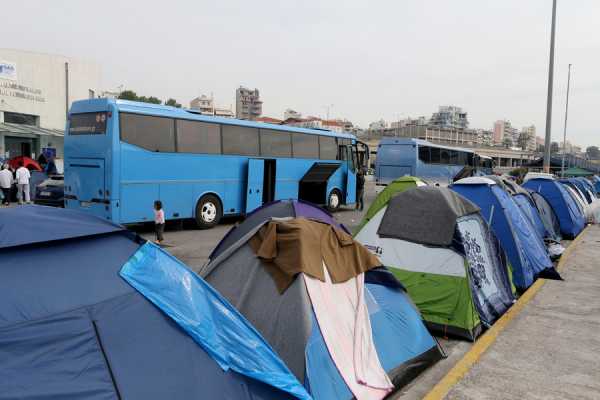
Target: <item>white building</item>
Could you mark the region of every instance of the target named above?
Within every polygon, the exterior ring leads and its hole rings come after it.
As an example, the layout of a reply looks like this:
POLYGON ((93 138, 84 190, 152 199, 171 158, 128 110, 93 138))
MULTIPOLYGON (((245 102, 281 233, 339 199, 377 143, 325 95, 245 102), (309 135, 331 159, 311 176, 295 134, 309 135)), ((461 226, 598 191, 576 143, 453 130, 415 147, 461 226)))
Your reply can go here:
POLYGON ((100 92, 100 67, 94 63, 57 55, 44 54, 18 50, 0 49, 0 157, 7 158, 21 155, 37 157, 44 148, 54 149, 58 157, 63 157, 63 135, 68 109, 73 101, 83 99, 96 97, 100 92))
POLYGON ((233 118, 234 114, 231 108, 221 107, 215 106, 214 98, 211 93, 211 98, 205 95, 201 95, 197 97, 190 101, 190 109, 199 111, 201 114, 208 115, 218 116, 222 117, 233 118))
POLYGON ((302 119, 302 115, 301 113, 289 108, 285 110, 283 119, 285 120, 292 119, 302 119))

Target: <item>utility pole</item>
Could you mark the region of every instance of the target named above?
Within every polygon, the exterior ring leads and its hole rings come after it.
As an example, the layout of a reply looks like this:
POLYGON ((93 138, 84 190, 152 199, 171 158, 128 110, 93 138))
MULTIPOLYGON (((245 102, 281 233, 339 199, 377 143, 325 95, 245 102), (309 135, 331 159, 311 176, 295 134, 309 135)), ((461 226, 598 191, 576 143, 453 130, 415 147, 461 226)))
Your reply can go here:
POLYGON ((566 97, 565 118, 564 124, 563 145, 563 152, 561 172, 561 177, 564 178, 565 168, 566 146, 567 125, 568 117, 569 96, 571 71, 572 64, 569 64, 568 73, 568 81, 566 97))
POLYGON ((548 85, 547 102, 546 122, 545 141, 545 151, 543 163, 544 172, 550 173, 551 143, 551 133, 552 111, 553 80, 554 70, 554 59, 555 37, 556 10, 557 0, 553 0, 551 34, 550 48, 549 65, 548 85))

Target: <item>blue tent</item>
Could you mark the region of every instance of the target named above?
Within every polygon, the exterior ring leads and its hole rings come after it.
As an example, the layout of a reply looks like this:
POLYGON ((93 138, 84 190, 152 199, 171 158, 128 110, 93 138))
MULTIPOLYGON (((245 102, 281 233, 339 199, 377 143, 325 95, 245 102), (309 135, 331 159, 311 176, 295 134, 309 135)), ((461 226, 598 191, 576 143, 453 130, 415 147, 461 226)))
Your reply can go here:
MULTIPOLYGON (((272 203, 258 209, 241 224, 233 228, 216 248, 208 262, 200 272, 201 276, 233 304, 257 329, 273 347, 315 399, 351 399, 353 395, 330 356, 317 322, 303 279, 296 278, 283 294, 279 292, 264 263, 250 247, 249 240, 259 229, 273 217, 309 218, 346 229, 337 223, 329 213, 313 205, 299 201, 286 200, 272 203)), ((378 268, 365 273, 365 297, 370 318, 373 339, 381 365, 396 388, 402 387, 422 371, 441 358, 440 348, 424 326, 419 313, 411 302, 402 286, 386 268, 378 268)))
POLYGON ((238 312, 203 281, 172 257, 117 225, 75 211, 36 206, 24 206, 0 211, 0 398, 39 399, 176 399, 199 398, 271 399, 310 398, 305 390, 260 336, 238 312), (195 324, 196 335, 185 329, 185 321, 195 324))
POLYGON ((593 184, 595 191, 596 194, 600 194, 600 177, 599 177, 596 175, 595 175, 591 177, 591 183, 593 184))
POLYGON ((527 217, 530 223, 535 229, 536 232, 541 239, 548 237, 549 239, 551 234, 547 231, 542 221, 538 211, 532 199, 526 194, 522 193, 518 193, 513 195, 513 199, 518 206, 521 210, 523 214, 527 217))
POLYGON ((581 193, 584 197, 586 202, 590 205, 596 198, 593 187, 588 184, 587 178, 578 177, 580 178, 567 178, 566 181, 576 187, 581 193))
POLYGON ((585 225, 585 217, 579 209, 575 201, 563 186, 557 180, 542 178, 535 178, 528 181, 522 186, 532 191, 539 193, 552 207, 559 222, 561 233, 565 238, 572 239, 576 237, 583 229, 585 225))
POLYGON ((489 224, 505 251, 513 270, 513 280, 516 287, 522 291, 528 288, 538 276, 542 275, 550 277, 557 277, 556 272, 546 250, 544 243, 526 217, 512 198, 500 187, 493 181, 487 178, 474 177, 460 180, 452 185, 451 189, 462 195, 480 207, 482 215, 489 224))

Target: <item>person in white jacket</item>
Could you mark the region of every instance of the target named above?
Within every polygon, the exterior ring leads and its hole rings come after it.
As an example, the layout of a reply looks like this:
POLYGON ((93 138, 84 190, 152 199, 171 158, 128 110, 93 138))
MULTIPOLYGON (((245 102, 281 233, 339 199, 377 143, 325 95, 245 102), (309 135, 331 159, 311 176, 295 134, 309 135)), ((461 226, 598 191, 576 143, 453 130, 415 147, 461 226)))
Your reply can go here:
POLYGON ((12 173, 8 167, 8 165, 4 164, 0 173, 0 189, 3 195, 3 205, 10 205, 10 191, 13 181, 13 177, 12 173))
POLYGON ((19 167, 16 172, 16 180, 18 192, 17 193, 17 197, 20 205, 24 203, 22 202, 30 203, 30 194, 29 181, 31 177, 29 170, 25 167, 23 161, 19 161, 19 167))

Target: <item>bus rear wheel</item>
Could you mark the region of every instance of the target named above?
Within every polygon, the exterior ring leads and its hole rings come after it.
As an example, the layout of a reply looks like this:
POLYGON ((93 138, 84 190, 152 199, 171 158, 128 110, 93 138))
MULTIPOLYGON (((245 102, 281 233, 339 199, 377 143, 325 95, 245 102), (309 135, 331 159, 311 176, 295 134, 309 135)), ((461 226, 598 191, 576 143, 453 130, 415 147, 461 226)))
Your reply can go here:
POLYGON ((329 195, 327 205, 327 207, 330 212, 334 212, 338 210, 341 204, 341 198, 342 200, 341 192, 337 189, 333 189, 329 195))
POLYGON ((223 213, 221 203, 217 197, 213 195, 204 195, 198 202, 196 208, 195 220, 199 228, 204 229, 212 228, 219 223, 223 213))

